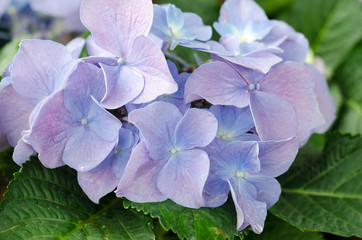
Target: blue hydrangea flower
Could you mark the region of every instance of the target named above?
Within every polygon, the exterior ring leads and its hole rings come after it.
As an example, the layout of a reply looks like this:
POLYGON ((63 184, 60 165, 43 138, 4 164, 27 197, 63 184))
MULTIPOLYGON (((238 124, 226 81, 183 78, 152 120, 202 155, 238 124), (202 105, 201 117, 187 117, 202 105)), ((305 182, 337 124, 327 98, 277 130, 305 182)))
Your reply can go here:
POLYGON ((70 77, 66 87, 61 91, 54 94, 45 101, 38 110, 36 116, 30 119, 30 133, 24 137, 24 141, 30 144, 39 154, 39 158, 43 165, 50 168, 58 167, 65 164, 79 171, 87 171, 92 169, 99 165, 107 157, 118 141, 118 132, 121 126, 121 122, 98 104, 98 100, 104 96, 105 90, 102 70, 93 65, 85 63, 79 63, 77 68, 70 77))
POLYGON ((225 105, 229 105, 241 108, 245 107, 249 105, 251 110, 257 132, 259 136, 262 140, 282 140, 297 136, 298 140, 302 142, 309 137, 312 130, 324 124, 325 120, 321 113, 313 90, 315 85, 315 73, 303 64, 292 62, 286 62, 281 64, 274 68, 266 75, 237 66, 232 67, 228 64, 218 61, 203 65, 194 71, 187 81, 185 87, 185 101, 190 102, 204 98, 212 104, 225 105))
POLYGON ((257 233, 261 233, 267 213, 267 209, 276 203, 281 192, 280 186, 275 177, 285 172, 289 167, 293 161, 298 150, 298 142, 294 139, 276 142, 272 141, 266 142, 238 142, 227 143, 219 139, 215 139, 211 144, 203 149, 209 154, 210 162, 210 173, 205 186, 203 195, 206 201, 205 206, 210 207, 217 207, 225 203, 230 191, 232 196, 237 214, 237 229, 241 230, 250 225, 253 231, 257 233))
POLYGON ((166 61, 162 52, 154 42, 146 37, 150 30, 152 24, 153 12, 152 0, 124 0, 120 1, 116 0, 105 0, 101 3, 97 0, 84 0, 81 9, 81 19, 84 24, 91 32, 95 43, 101 48, 111 53, 116 58, 92 58, 87 61, 99 62, 104 72, 106 83, 106 95, 101 101, 102 105, 110 109, 116 109, 130 102, 137 104, 148 102, 163 94, 170 94, 177 91, 177 85, 173 79, 167 67, 166 61))
POLYGON ((149 202, 162 201, 168 198, 181 205, 193 208, 199 208, 204 204, 204 200, 202 196, 202 192, 209 170, 209 160, 206 153, 198 148, 207 146, 215 137, 217 129, 217 119, 209 111, 192 108, 188 110, 183 117, 181 113, 174 105, 166 102, 155 102, 144 108, 132 111, 129 115, 129 121, 135 124, 142 134, 144 141, 140 142, 135 148, 126 167, 125 172, 116 190, 117 196, 123 196, 135 202, 149 202))
POLYGON ((124 172, 127 163, 131 154, 132 150, 134 146, 138 141, 138 135, 135 134, 130 130, 122 128, 119 131, 118 143, 102 163, 94 169, 86 172, 78 172, 78 181, 83 190, 87 195, 93 202, 98 203, 100 198, 112 191, 116 188, 124 172))
POLYGON ((191 48, 204 48, 208 46, 204 44, 200 41, 206 41, 210 39, 212 34, 212 30, 210 26, 205 26, 201 18, 197 15, 193 13, 184 13, 178 8, 174 4, 170 4, 163 6, 158 5, 154 3, 154 15, 153 24, 151 29, 151 33, 169 44, 171 51, 178 45, 191 48))

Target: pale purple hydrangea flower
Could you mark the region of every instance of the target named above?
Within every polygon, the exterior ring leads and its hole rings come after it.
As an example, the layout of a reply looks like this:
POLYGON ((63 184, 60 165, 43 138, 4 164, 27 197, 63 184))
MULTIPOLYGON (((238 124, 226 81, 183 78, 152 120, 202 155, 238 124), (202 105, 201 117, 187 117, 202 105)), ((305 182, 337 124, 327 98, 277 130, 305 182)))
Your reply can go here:
POLYGON ((237 214, 237 229, 241 230, 250 225, 253 231, 257 233, 261 233, 267 213, 267 209, 274 205, 278 200, 281 190, 279 183, 274 178, 285 172, 289 167, 293 161, 298 150, 298 142, 294 139, 276 142, 272 141, 266 142, 242 142, 238 141, 229 143, 224 142, 220 139, 215 139, 210 145, 203 149, 209 154, 210 162, 210 172, 204 190, 203 195, 206 201, 205 206, 210 207, 216 207, 220 206, 226 202, 230 191, 234 202, 237 214))
POLYGON ((219 21, 214 23, 214 27, 221 37, 219 42, 209 41, 208 44, 212 47, 209 51, 212 55, 213 59, 229 62, 262 72, 267 73, 272 66, 282 61, 293 61, 304 62, 309 48, 308 42, 303 35, 294 31, 290 26, 283 22, 269 20, 263 10, 253 0, 228 0, 221 6, 219 21))
POLYGON ((167 48, 163 50, 167 50, 168 45, 172 51, 177 45, 192 48, 207 48, 209 47, 200 41, 206 41, 210 39, 212 34, 212 30, 210 26, 205 26, 201 18, 197 14, 191 13, 184 13, 178 8, 175 5, 171 4, 161 6, 154 3, 154 13, 153 24, 151 29, 151 33, 157 37, 161 39, 167 44, 167 48))
POLYGON ((65 88, 50 97, 44 102, 34 118, 35 119, 31 119, 30 133, 24 137, 24 141, 32 146, 39 154, 39 158, 43 165, 50 168, 58 167, 65 164, 79 171, 88 171, 96 167, 107 157, 118 141, 118 132, 122 124, 120 121, 100 106, 98 101, 104 96, 105 90, 102 69, 87 63, 79 63, 76 70, 72 74, 69 79, 65 88))
POLYGON ((94 169, 86 172, 78 172, 78 181, 83 190, 87 195, 93 202, 98 203, 100 198, 112 191, 116 188, 120 180, 123 175, 125 168, 130 156, 134 146, 138 141, 138 135, 135 134, 130 130, 122 128, 119 131, 118 143, 101 164, 94 169))
POLYGON ((297 136, 298 140, 302 142, 308 138, 312 130, 324 124, 325 120, 320 112, 314 91, 315 81, 315 73, 302 64, 291 62, 286 62, 279 65, 273 69, 266 75, 237 66, 234 68, 227 64, 222 62, 213 62, 203 65, 194 71, 188 80, 185 86, 185 101, 190 102, 203 98, 213 104, 237 106, 236 107, 242 108, 250 105, 251 112, 254 120, 256 130, 259 136, 263 140, 282 140, 297 136))
POLYGON ((84 24, 91 32, 95 43, 101 48, 109 52, 117 58, 100 58, 90 59, 88 60, 98 62, 104 71, 106 83, 106 95, 101 101, 102 105, 108 108, 113 109, 120 107, 130 102, 138 104, 148 102, 163 94, 170 94, 177 91, 177 85, 173 79, 167 67, 166 61, 162 52, 153 41, 146 37, 150 30, 152 24, 153 14, 152 0, 141 0, 137 1, 131 0, 106 0, 101 2, 94 0, 84 0, 81 9, 81 19, 84 24))
POLYGON ((215 137, 217 129, 217 120, 209 111, 192 108, 188 110, 183 117, 181 113, 174 105, 164 102, 155 102, 142 109, 132 111, 129 115, 129 121, 135 124, 140 131, 144 139, 136 146, 126 167, 125 172, 119 184, 116 192, 118 196, 123 196, 135 202, 153 202, 166 200, 168 198, 181 205, 193 208, 199 208, 204 204, 204 200, 202 196, 202 192, 209 170, 209 160, 206 153, 198 148, 207 146, 215 137))

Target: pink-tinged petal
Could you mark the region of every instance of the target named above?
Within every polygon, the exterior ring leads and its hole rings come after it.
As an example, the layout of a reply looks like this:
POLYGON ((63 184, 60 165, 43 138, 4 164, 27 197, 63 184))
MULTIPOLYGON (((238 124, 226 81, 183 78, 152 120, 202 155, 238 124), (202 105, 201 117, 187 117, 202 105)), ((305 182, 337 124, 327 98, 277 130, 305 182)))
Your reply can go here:
POLYGON ((153 160, 150 156, 145 143, 141 141, 135 148, 132 153, 129 161, 127 165, 123 176, 115 192, 118 197, 125 197, 130 200, 136 202, 159 202, 163 201, 167 199, 159 190, 157 186, 157 180, 162 163, 161 161, 153 160))
POLYGON ((127 66, 109 66, 102 64, 100 64, 104 72, 106 84, 106 96, 102 99, 101 104, 105 107, 109 109, 116 109, 128 103, 136 98, 141 93, 145 83, 144 78, 140 73, 133 69, 127 66))
POLYGON ((296 138, 292 138, 292 139, 280 141, 272 141, 258 142, 260 151, 259 153, 259 157, 261 165, 261 169, 259 173, 261 175, 276 177, 282 174, 288 170, 290 166, 293 162, 297 154, 299 147, 298 141, 296 138))
POLYGON ((79 11, 80 6, 82 1, 80 0, 64 0, 60 1, 48 0, 30 0, 30 5, 33 10, 48 14, 51 16, 63 18, 72 14, 79 11))
POLYGON ((292 137, 296 136, 297 126, 297 120, 295 112, 291 104, 279 96, 259 91, 255 91, 250 93, 250 106, 251 110, 259 137, 264 141, 269 140, 283 140, 292 137))
POLYGON ((78 182, 82 189, 92 201, 98 204, 101 197, 102 197, 114 190, 117 186, 119 180, 114 173, 113 170, 112 164, 108 163, 100 169, 96 171, 78 172, 77 179, 78 177, 78 182))
POLYGON ((201 109, 191 108, 186 113, 182 118, 178 124, 176 128, 175 142, 176 146, 182 149, 186 149, 196 147, 204 147, 211 143, 216 136, 218 123, 214 115, 210 112, 201 109))
POLYGON ((257 190, 253 184, 241 179, 231 179, 228 181, 231 190, 231 194, 234 202, 237 214, 237 228, 239 231, 250 225, 253 231, 258 234, 262 232, 267 213, 267 207, 266 203, 256 200, 257 194, 257 190))
POLYGON ((252 0, 227 0, 222 6, 220 12, 219 22, 227 22, 232 24, 238 27, 244 27, 249 21, 256 20, 268 20, 267 16, 261 7, 256 3, 252 0))
POLYGON ((277 55, 279 56, 285 61, 293 61, 303 63, 305 62, 309 48, 309 43, 305 36, 303 34, 299 33, 294 33, 294 34, 290 36, 280 45, 279 46, 282 50, 283 48, 283 53, 277 55))
POLYGON ((2 82, 3 87, 0 88, 0 110, 1 114, 0 121, 0 127, 2 134, 7 137, 8 142, 11 146, 15 147, 17 143, 21 137, 21 131, 29 129, 29 117, 38 102, 36 99, 28 98, 21 95, 16 92, 11 84, 5 84, 5 78, 2 82))
POLYGON ((100 47, 108 51, 118 57, 127 58, 134 41, 138 36, 144 35, 148 35, 152 24, 153 14, 153 6, 151 0, 124 0, 120 1, 110 0, 103 0, 101 4, 98 0, 84 0, 81 7, 80 13, 83 24, 91 31, 95 41, 100 47))
POLYGON ((31 130, 28 136, 24 136, 24 141, 30 144, 39 155, 39 159, 46 168, 55 168, 64 165, 62 158, 63 153, 66 142, 66 139, 74 133, 73 123, 68 120, 72 118, 71 114, 63 105, 64 98, 63 91, 61 91, 48 98, 46 102, 44 103, 33 121, 31 130))
POLYGON ((211 103, 215 105, 232 105, 241 108, 249 105, 248 87, 245 79, 244 79, 231 67, 227 64, 222 62, 212 62, 203 65, 194 71, 188 79, 185 85, 185 102, 187 103, 204 98, 211 103))
POLYGON ((281 193, 281 189, 280 185, 277 180, 272 177, 268 176, 263 176, 262 174, 250 175, 252 174, 248 174, 243 178, 249 182, 253 184, 257 191, 257 196, 256 200, 261 202, 265 202, 267 206, 266 205, 267 209, 268 209, 275 204, 278 200, 281 193))
POLYGON ((203 189, 209 172, 209 160, 208 155, 204 151, 197 149, 190 150, 186 150, 178 152, 170 158, 160 171, 157 181, 157 185, 163 195, 172 200, 176 203, 183 206, 193 208, 199 208, 204 205, 204 200, 202 196, 203 189))
POLYGON ((312 65, 306 65, 312 72, 314 81, 315 83, 314 91, 316 95, 317 100, 320 112, 321 112, 325 120, 325 124, 315 129, 314 131, 318 133, 324 133, 331 125, 335 119, 336 117, 336 107, 334 103, 334 101, 329 91, 329 90, 326 78, 312 65))
POLYGON ((89 55, 90 56, 105 57, 114 58, 115 56, 106 50, 102 48, 95 43, 94 38, 92 35, 89 35, 86 41, 86 45, 87 51, 89 55))
MULTIPOLYGON (((286 100, 293 107, 296 114, 297 122, 297 137, 302 142, 309 138, 311 131, 316 128, 319 127, 325 123, 323 116, 319 110, 318 102, 317 102, 316 97, 313 91, 315 84, 313 72, 307 67, 305 65, 293 62, 286 62, 279 65, 264 77, 264 79, 260 82, 261 90, 264 92, 276 95, 286 100)), ((293 136, 284 137, 286 139, 293 136)), ((272 140, 281 140, 280 138, 272 140)))
POLYGON ((69 42, 68 42, 66 46, 69 51, 70 51, 73 58, 79 58, 79 57, 81 54, 85 44, 85 40, 83 38, 79 37, 78 37, 76 38, 75 38, 69 42))
POLYGON ((14 162, 20 166, 25 162, 29 160, 31 158, 29 157, 36 154, 36 153, 32 146, 24 142, 23 139, 20 139, 14 149, 13 156, 13 158, 14 162))
POLYGON ((132 53, 126 65, 130 67, 139 73, 144 77, 144 87, 142 92, 137 98, 133 100, 133 103, 137 104, 151 101, 163 94, 171 94, 177 91, 178 87, 170 72, 165 58, 162 52, 153 41, 144 36, 142 36, 135 39, 134 44, 132 48, 132 53))
POLYGON ((165 102, 155 102, 143 108, 135 110, 129 113, 128 117, 129 121, 135 125, 140 131, 145 139, 146 144, 152 158, 157 160, 163 158, 167 155, 169 150, 174 142, 174 134, 177 124, 181 120, 182 116, 181 112, 177 108, 177 107, 169 103, 165 102))
POLYGON ((58 43, 46 40, 23 40, 20 44, 19 50, 16 56, 15 56, 11 74, 14 88, 18 93, 24 96, 38 99, 39 102, 48 96, 64 87, 65 82, 78 63, 78 60, 74 60, 69 50, 64 46, 58 43))

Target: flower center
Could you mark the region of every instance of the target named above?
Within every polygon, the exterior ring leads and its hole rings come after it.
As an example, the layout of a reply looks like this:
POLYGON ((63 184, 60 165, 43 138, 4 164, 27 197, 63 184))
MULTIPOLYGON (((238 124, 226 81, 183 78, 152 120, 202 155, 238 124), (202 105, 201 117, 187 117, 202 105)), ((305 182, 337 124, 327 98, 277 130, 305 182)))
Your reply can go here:
POLYGON ((178 149, 177 148, 173 146, 172 148, 171 146, 170 152, 173 156, 174 155, 178 152, 178 149))
POLYGON ((237 171, 237 169, 234 173, 234 176, 238 179, 243 178, 244 174, 242 171, 237 171))
POLYGON ((255 84, 251 84, 253 83, 249 84, 248 87, 249 91, 261 90, 260 89, 260 84, 259 83, 255 84))
POLYGON ((88 124, 88 120, 85 116, 85 118, 82 118, 80 121, 81 124, 83 125, 87 125, 88 124))
POLYGON ((117 61, 117 63, 119 66, 123 66, 125 64, 125 60, 123 58, 119 58, 117 61))

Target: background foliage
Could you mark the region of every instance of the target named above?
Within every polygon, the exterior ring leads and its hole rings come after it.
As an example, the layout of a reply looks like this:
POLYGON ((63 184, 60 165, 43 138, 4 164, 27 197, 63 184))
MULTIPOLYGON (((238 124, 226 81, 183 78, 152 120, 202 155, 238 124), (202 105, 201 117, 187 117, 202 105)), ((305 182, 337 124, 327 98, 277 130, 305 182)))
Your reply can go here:
MULTIPOLYGON (((24 164, 20 171, 14 174, 19 168, 11 160, 11 149, 0 153, 1 190, 5 190, 5 184, 11 179, 5 198, 0 204, 0 239, 168 239, 186 238, 191 239, 277 239, 315 240, 330 239, 346 239, 335 235, 357 238, 362 237, 362 138, 358 135, 362 134, 362 4, 357 0, 256 0, 265 10, 270 18, 284 20, 307 37, 315 56, 319 56, 324 60, 329 84, 338 107, 338 118, 327 135, 314 135, 307 145, 303 147, 291 169, 279 178, 283 190, 280 200, 269 212, 264 231, 260 236, 248 231, 240 232, 235 231, 235 215, 232 201, 228 201, 224 206, 214 209, 203 208, 198 210, 192 210, 177 205, 170 201, 152 204, 136 204, 123 199, 118 199, 112 194, 105 197, 99 205, 92 204, 77 184, 75 172, 67 167, 52 170, 42 167, 36 158, 24 164)), ((188 0, 177 1, 170 0, 159 3, 172 2, 185 11, 195 12, 203 18, 205 23, 210 25, 218 18, 218 11, 222 1, 214 0, 188 0)), ((1 39, 0 62, 1 72, 16 53, 19 39, 15 39, 4 45, 9 39, 1 39)), ((175 53, 190 62, 195 63, 193 51, 178 46, 175 53)), ((201 58, 206 59, 208 55, 200 54, 201 58)), ((213 39, 217 40, 218 36, 214 32, 213 39)))

